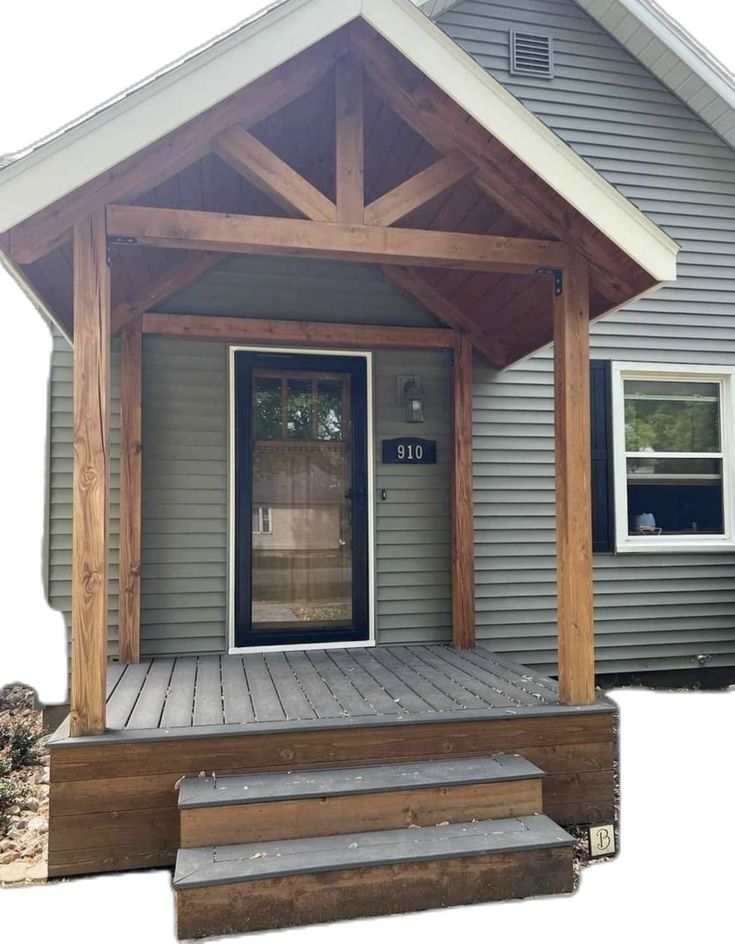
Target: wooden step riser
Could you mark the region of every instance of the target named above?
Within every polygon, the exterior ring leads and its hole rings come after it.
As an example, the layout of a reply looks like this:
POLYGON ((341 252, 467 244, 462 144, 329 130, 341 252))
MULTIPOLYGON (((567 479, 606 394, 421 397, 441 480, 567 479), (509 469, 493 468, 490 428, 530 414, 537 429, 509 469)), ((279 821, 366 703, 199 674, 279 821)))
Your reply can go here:
POLYGON ((180 940, 290 927, 363 917, 423 911, 435 908, 573 892, 572 851, 569 847, 493 854, 301 875, 188 889, 176 893, 178 933, 180 940))
POLYGON ((455 823, 529 815, 542 812, 542 783, 541 778, 494 783, 486 783, 390 791, 379 793, 311 798, 181 810, 181 848, 193 848, 205 845, 222 845, 404 828, 408 826, 434 826, 446 822, 455 823))

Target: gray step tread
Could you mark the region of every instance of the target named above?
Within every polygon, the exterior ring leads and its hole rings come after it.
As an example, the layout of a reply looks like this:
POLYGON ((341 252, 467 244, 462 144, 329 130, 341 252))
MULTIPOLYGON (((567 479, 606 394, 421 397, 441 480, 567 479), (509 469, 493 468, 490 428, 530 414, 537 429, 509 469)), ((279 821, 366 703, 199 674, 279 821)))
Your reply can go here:
POLYGON ((490 757, 463 758, 448 760, 296 772, 184 779, 179 787, 179 809, 191 809, 224 805, 237 805, 284 800, 296 800, 327 796, 384 792, 405 789, 463 785, 542 778, 544 772, 521 756, 509 754, 490 757))
POLYGON ((546 816, 540 815, 420 828, 415 828, 226 846, 211 846, 179 850, 173 886, 178 890, 275 878, 283 876, 444 859, 463 858, 514 851, 518 852, 573 846, 576 840, 546 816))

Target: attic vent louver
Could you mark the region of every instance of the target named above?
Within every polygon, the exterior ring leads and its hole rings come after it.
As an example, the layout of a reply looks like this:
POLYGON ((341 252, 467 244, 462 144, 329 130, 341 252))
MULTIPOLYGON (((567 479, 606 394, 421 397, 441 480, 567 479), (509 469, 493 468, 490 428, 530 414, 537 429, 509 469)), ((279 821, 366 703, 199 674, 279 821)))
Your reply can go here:
POLYGON ((510 37, 510 70, 512 74, 532 76, 542 78, 553 78, 553 46, 552 39, 549 35, 533 34, 511 30, 510 37))

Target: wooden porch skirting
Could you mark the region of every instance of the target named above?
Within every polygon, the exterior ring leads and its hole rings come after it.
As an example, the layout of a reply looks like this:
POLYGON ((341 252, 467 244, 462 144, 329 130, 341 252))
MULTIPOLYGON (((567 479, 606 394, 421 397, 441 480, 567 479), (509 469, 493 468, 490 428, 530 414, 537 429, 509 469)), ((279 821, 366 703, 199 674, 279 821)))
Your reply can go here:
POLYGON ((51 741, 49 852, 49 875, 59 876, 172 865, 180 843, 176 783, 184 776, 361 765, 518 752, 545 771, 544 811, 563 826, 615 820, 616 706, 604 697, 592 706, 577 708, 559 705, 556 684, 509 660, 481 649, 466 652, 435 646, 393 649, 353 650, 161 660, 139 666, 110 667, 108 715, 118 727, 98 737, 69 739, 63 725, 51 741))

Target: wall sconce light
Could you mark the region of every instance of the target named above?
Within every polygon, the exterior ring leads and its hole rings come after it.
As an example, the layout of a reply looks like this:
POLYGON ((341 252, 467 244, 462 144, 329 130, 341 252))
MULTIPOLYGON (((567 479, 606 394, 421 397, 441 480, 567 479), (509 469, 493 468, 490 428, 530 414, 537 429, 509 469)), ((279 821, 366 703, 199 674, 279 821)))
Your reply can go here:
POLYGON ((423 395, 422 378, 419 376, 402 376, 398 378, 398 402, 405 404, 405 418, 408 423, 420 423, 424 422, 423 407, 423 395))

